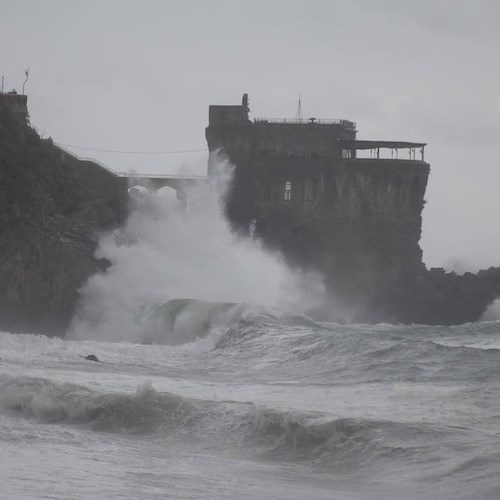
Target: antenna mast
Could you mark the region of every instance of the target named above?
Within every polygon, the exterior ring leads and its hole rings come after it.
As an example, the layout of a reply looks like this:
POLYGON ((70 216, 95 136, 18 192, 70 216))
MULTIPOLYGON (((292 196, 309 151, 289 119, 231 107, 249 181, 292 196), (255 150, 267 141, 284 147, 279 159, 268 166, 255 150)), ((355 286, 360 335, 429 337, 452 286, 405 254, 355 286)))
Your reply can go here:
POLYGON ((24 82, 23 85, 22 95, 25 95, 25 85, 28 79, 29 75, 29 69, 26 69, 25 71, 25 75, 26 77, 24 82))
POLYGON ((296 118, 299 120, 303 119, 302 118, 302 111, 301 98, 301 94, 299 94, 298 105, 296 114, 296 118))

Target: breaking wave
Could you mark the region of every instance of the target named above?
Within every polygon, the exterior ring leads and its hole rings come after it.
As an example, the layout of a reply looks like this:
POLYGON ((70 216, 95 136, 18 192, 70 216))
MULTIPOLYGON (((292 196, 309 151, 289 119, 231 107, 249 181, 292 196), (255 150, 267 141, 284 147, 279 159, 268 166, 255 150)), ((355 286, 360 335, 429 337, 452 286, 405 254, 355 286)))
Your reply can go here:
POLYGON ((222 164, 223 173, 217 183, 205 185, 191 192, 188 210, 179 203, 172 188, 164 188, 156 192, 149 192, 144 189, 131 191, 131 213, 124 227, 101 238, 98 256, 107 258, 112 264, 106 273, 93 275, 81 290, 81 300, 68 335, 72 339, 95 339, 113 341, 153 342, 171 344, 185 343, 204 335, 204 325, 225 324, 238 316, 244 307, 235 304, 258 304, 268 307, 283 307, 289 310, 302 310, 310 305, 304 298, 322 293, 322 285, 316 276, 302 275, 286 267, 279 255, 265 252, 260 242, 252 238, 240 239, 233 234, 224 216, 220 202, 229 179, 229 166, 222 164), (196 299, 188 303, 181 298, 196 299), (208 302, 220 304, 213 307, 208 302))
POLYGON ((478 381, 500 376, 500 331, 499 324, 484 323, 434 329, 424 327, 377 325, 351 325, 319 324, 306 317, 270 311, 247 313, 219 335, 214 348, 208 355, 216 362, 233 363, 240 373, 247 367, 249 376, 257 376, 252 372, 254 364, 258 361, 260 368, 258 376, 262 378, 294 379, 299 372, 301 380, 317 383, 344 383, 389 381, 436 382, 449 379, 451 375, 455 380, 478 381))
POLYGON ((317 463, 356 464, 360 466, 375 458, 394 459, 401 457, 411 458, 414 453, 418 453, 413 441, 422 446, 439 436, 441 440, 456 434, 457 430, 423 424, 411 424, 365 419, 337 418, 319 413, 275 410, 248 403, 210 401, 186 398, 169 393, 158 392, 148 383, 140 386, 135 394, 97 392, 81 385, 55 382, 41 378, 15 378, 2 375, 0 379, 0 411, 12 415, 19 415, 49 424, 63 424, 84 426, 96 431, 136 434, 153 433, 167 438, 204 440, 235 447, 270 458, 305 461, 313 460, 317 463))

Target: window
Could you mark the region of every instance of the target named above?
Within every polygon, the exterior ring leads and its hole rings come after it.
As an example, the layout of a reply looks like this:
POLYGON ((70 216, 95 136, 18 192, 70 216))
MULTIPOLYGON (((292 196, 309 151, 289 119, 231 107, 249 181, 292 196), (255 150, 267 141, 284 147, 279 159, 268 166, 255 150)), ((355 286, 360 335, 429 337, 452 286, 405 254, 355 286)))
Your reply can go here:
POLYGON ((287 181, 285 182, 284 193, 284 200, 286 201, 290 201, 291 199, 291 195, 292 185, 291 181, 287 181))

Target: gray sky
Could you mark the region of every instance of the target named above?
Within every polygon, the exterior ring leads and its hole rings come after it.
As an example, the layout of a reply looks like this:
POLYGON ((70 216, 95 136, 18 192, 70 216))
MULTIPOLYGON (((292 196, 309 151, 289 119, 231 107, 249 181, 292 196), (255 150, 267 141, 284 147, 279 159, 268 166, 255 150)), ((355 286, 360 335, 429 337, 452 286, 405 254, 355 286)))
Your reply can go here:
MULTIPOLYGON (((27 89, 31 120, 40 132, 60 143, 106 149, 141 151, 191 150, 205 147, 204 129, 208 121, 208 104, 239 104, 243 92, 249 92, 252 117, 294 117, 298 96, 301 92, 304 115, 357 121, 359 139, 427 141, 426 159, 432 164, 421 242, 426 264, 474 270, 500 264, 500 63, 500 2, 495 0, 264 0, 243 1, 235 0, 98 0, 0 0, 0 70, 6 79, 6 89, 22 87, 25 67, 31 68, 27 89)), ((91 156, 116 169, 152 173, 201 172, 205 169, 206 153, 175 155, 121 155, 73 150, 82 156, 91 156)))

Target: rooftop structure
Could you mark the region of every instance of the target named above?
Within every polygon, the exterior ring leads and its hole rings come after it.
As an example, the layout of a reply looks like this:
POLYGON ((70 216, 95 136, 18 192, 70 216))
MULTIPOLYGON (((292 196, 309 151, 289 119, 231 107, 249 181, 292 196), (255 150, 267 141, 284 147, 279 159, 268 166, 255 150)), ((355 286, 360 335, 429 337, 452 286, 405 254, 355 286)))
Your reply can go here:
POLYGON ((13 113, 15 117, 21 121, 26 122, 28 119, 27 99, 27 95, 20 95, 14 89, 8 92, 0 92, 0 108, 7 108, 13 113))
MULTIPOLYGON (((421 214, 430 166, 424 160, 425 142, 358 140, 356 122, 344 119, 324 120, 315 118, 277 119, 249 119, 248 97, 245 93, 240 106, 210 106, 206 136, 210 152, 222 152, 235 166, 233 181, 226 202, 226 214, 237 232, 256 235, 269 247, 280 251, 291 264, 320 271, 324 275, 327 286, 339 303, 356 304, 360 312, 358 319, 362 320, 364 312, 381 310, 378 302, 384 297, 396 295, 409 275, 418 272, 422 265, 419 243, 421 228, 421 214)), ((216 174, 215 162, 210 162, 209 175, 216 174)), ((395 299, 385 303, 396 303, 395 299)))
POLYGON ((398 141, 357 140, 356 123, 347 119, 291 118, 257 118, 249 120, 248 94, 244 94, 241 105, 210 105, 209 110, 209 126, 206 131, 210 147, 216 149, 218 140, 221 146, 231 157, 252 149, 254 154, 264 157, 268 156, 309 157, 315 159, 324 158, 337 159, 335 158, 356 159, 359 151, 369 150, 371 159, 381 159, 380 151, 386 149, 391 151, 391 159, 399 159, 400 149, 408 150, 408 159, 424 161, 425 143, 398 141), (231 139, 242 134, 236 143, 231 139))

